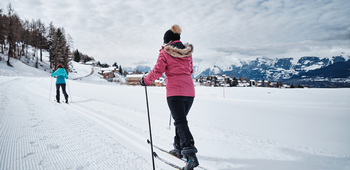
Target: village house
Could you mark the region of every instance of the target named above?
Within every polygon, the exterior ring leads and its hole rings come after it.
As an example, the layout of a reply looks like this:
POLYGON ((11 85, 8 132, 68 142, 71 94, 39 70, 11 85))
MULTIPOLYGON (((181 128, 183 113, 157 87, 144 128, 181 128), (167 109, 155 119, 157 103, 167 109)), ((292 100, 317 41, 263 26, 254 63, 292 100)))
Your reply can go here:
POLYGON ((103 79, 111 79, 115 77, 114 74, 118 71, 116 67, 111 67, 107 68, 101 68, 99 73, 103 76, 103 79))
MULTIPOLYGON (((130 74, 126 76, 126 80, 128 85, 140 85, 140 81, 144 75, 145 74, 130 74)), ((161 77, 160 78, 151 83, 149 86, 166 86, 165 82, 165 78, 161 77)))
MULTIPOLYGON (((204 77, 200 76, 200 78, 194 78, 192 79, 195 86, 201 86, 222 87, 233 87, 231 86, 240 87, 273 87, 288 88, 288 86, 276 83, 270 81, 264 80, 263 81, 259 80, 257 81, 246 78, 245 77, 237 79, 236 78, 232 78, 227 75, 212 75, 210 76, 204 77)), ((140 81, 143 76, 143 74, 131 74, 126 76, 126 79, 129 85, 140 85, 140 81)), ((162 77, 157 80, 156 80, 149 86, 166 86, 164 77, 162 77)))
POLYGON ((126 80, 128 85, 140 85, 140 81, 144 75, 142 74, 131 74, 126 76, 126 80))
POLYGON ((165 82, 165 78, 161 77, 160 78, 154 81, 155 86, 166 86, 165 82))

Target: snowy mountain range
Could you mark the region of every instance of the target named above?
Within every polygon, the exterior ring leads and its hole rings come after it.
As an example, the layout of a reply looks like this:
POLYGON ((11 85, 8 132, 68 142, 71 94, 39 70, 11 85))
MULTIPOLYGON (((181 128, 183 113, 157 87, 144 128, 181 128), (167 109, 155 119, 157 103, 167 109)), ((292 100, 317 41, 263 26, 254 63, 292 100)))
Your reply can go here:
POLYGON ((138 66, 134 68, 130 67, 126 67, 122 69, 124 69, 124 71, 133 72, 139 70, 137 71, 145 72, 149 72, 151 69, 151 67, 147 66, 138 66))
MULTIPOLYGON (((288 79, 300 74, 306 73, 310 71, 328 67, 336 63, 350 61, 341 56, 335 56, 330 59, 328 58, 322 58, 311 56, 307 56, 300 58, 294 65, 293 58, 276 58, 274 59, 263 57, 248 61, 240 60, 236 61, 235 64, 230 64, 228 67, 227 64, 219 65, 220 61, 216 61, 213 66, 205 68, 202 67, 201 63, 194 66, 194 77, 198 77, 203 76, 221 74, 232 75, 232 73, 236 77, 246 77, 250 79, 277 81, 288 79)), ((343 78, 349 78, 350 74, 344 76, 343 78)))
POLYGON ((295 63, 292 58, 276 58, 274 59, 263 57, 248 61, 244 60, 233 61, 235 64, 228 64, 224 61, 216 61, 211 67, 203 67, 201 63, 195 66, 194 67, 194 77, 220 74, 233 75, 236 77, 245 77, 249 79, 275 81, 280 81, 291 84, 306 84, 318 87, 348 87, 350 83, 350 56, 345 57, 341 56, 334 56, 331 58, 323 58, 312 56, 308 56, 302 57, 295 63), (327 82, 334 82, 330 84, 327 82))
MULTIPOLYGON (((330 58, 322 58, 314 56, 307 56, 301 57, 296 63, 293 58, 274 58, 260 57, 253 60, 245 60, 224 58, 220 58, 214 61, 212 60, 204 60, 194 65, 194 70, 193 77, 197 78, 201 76, 205 77, 209 75, 225 74, 230 76, 233 75, 237 78, 240 77, 245 77, 249 79, 259 80, 278 81, 292 83, 315 84, 313 83, 305 83, 310 81, 325 82, 333 82, 350 84, 350 56, 334 56, 330 58)), ((138 66, 135 68, 127 68, 127 70, 132 71, 138 70, 144 72, 150 71, 152 69, 147 66, 138 66)))

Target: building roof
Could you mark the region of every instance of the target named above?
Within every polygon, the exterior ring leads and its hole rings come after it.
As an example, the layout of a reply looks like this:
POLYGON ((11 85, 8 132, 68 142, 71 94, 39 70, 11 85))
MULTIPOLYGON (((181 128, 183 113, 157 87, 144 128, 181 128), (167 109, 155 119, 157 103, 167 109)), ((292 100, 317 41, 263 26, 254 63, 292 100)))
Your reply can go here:
POLYGON ((104 71, 112 71, 116 69, 116 67, 109 67, 107 68, 102 68, 99 70, 104 71))
POLYGON ((129 78, 127 77, 134 78, 141 78, 145 75, 141 74, 131 74, 133 75, 128 75, 125 77, 129 78))

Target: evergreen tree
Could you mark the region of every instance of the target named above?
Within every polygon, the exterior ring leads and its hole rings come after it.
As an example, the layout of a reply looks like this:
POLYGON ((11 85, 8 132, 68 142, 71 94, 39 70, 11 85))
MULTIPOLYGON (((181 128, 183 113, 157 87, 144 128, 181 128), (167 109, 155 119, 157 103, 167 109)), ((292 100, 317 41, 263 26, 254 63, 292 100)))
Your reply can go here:
POLYGON ((236 87, 238 85, 238 81, 235 76, 234 78, 233 76, 233 82, 232 80, 230 85, 232 88, 232 86, 236 87))
POLYGON ((8 50, 8 57, 7 64, 8 66, 12 66, 10 63, 10 58, 16 58, 17 56, 17 49, 17 44, 20 40, 21 36, 20 31, 21 33, 22 24, 19 17, 18 16, 14 11, 12 7, 11 3, 9 3, 8 8, 8 16, 3 16, 1 13, 1 24, 0 28, 1 32, 0 37, 0 41, 3 45, 2 47, 2 51, 3 53, 5 48, 6 50, 6 43, 9 45, 8 50))
POLYGON ((280 80, 279 85, 279 87, 283 87, 283 84, 280 80))
POLYGON ((0 41, 1 49, 1 53, 4 54, 5 38, 6 40, 5 34, 5 30, 6 16, 2 14, 3 10, 4 9, 0 8, 0 41))
POLYGON ((49 46, 48 50, 49 54, 50 68, 55 68, 55 66, 53 62, 54 58, 54 52, 53 54, 54 45, 54 41, 56 29, 53 24, 52 22, 51 22, 48 29, 49 31, 48 38, 47 36, 48 40, 48 48, 49 46))
POLYGON ((8 8, 8 26, 7 33, 8 31, 7 37, 7 41, 9 45, 8 52, 8 56, 7 65, 12 67, 12 65, 10 63, 10 58, 15 58, 15 44, 16 40, 15 35, 15 31, 14 16, 13 18, 14 13, 14 9, 12 7, 11 3, 9 3, 8 8))
POLYGON ((64 30, 63 28, 58 28, 58 29, 54 31, 52 40, 50 40, 52 44, 51 43, 50 52, 50 59, 51 67, 52 65, 55 69, 58 64, 62 64, 67 71, 68 73, 69 69, 69 65, 68 64, 70 60, 69 54, 70 56, 70 49, 68 44, 67 46, 67 42, 65 37, 64 30))
POLYGON ((37 47, 40 51, 40 60, 42 63, 42 50, 45 49, 46 49, 46 44, 47 42, 45 34, 46 34, 46 28, 44 23, 39 19, 38 21, 37 19, 37 31, 38 41, 37 45, 38 45, 37 47))
POLYGON ((74 61, 79 62, 80 62, 81 56, 80 58, 80 54, 78 50, 78 48, 74 53, 74 61))
POLYGON ((261 87, 264 87, 265 85, 265 80, 263 78, 261 85, 261 87))
POLYGON ((106 68, 111 67, 106 63, 105 63, 101 64, 102 69, 103 68, 106 68))
POLYGON ((113 66, 117 68, 118 68, 117 62, 113 62, 115 63, 111 66, 113 66))
POLYGON ((8 13, 4 14, 2 8, 0 8, 0 51, 3 55, 7 51, 8 56, 7 63, 11 67, 10 60, 12 58, 21 59, 21 56, 25 56, 28 60, 32 59, 28 57, 28 47, 29 45, 33 47, 33 58, 35 61, 35 67, 38 67, 39 63, 39 55, 40 57, 40 61, 42 61, 42 50, 47 49, 50 54, 50 67, 52 68, 59 64, 63 64, 67 70, 69 68, 68 64, 72 57, 72 52, 69 50, 73 47, 72 43, 71 38, 68 33, 68 37, 67 39, 63 28, 57 29, 53 26, 52 22, 47 29, 44 24, 40 19, 29 22, 29 20, 22 21, 16 13, 12 7, 10 2, 7 7, 8 9, 8 13), (37 54, 39 49, 40 55, 37 54))
POLYGON ((253 81, 252 84, 254 87, 256 85, 255 81, 253 81))
MULTIPOLYGON (((84 63, 89 62, 87 61, 91 61, 91 58, 90 57, 86 57, 85 59, 84 57, 84 63)), ((107 67, 110 67, 107 65, 106 63, 107 67)))
POLYGON ((121 65, 119 67, 119 71, 120 75, 123 75, 123 73, 121 65))

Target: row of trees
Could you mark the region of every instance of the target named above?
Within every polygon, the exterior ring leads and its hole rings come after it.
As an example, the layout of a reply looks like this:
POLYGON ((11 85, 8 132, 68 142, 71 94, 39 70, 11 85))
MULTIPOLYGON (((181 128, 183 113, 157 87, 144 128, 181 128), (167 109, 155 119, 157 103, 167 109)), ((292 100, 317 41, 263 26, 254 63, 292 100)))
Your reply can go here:
MULTIPOLYGON (((278 88, 283 87, 283 83, 281 81, 276 83, 272 83, 271 81, 265 81, 264 79, 261 81, 256 82, 245 77, 240 77, 237 79, 234 74, 230 74, 232 75, 230 77, 226 76, 223 76, 220 74, 217 75, 204 77, 200 76, 200 78, 196 79, 196 82, 198 82, 201 84, 208 86, 214 86, 219 87, 223 86, 223 82, 225 85, 229 85, 231 87, 235 87, 239 85, 241 83, 243 83, 243 86, 247 86, 249 87, 258 85, 260 87, 274 87, 278 88)), ((301 85, 297 86, 300 87, 300 86, 301 85)))
POLYGON ((78 49, 74 51, 74 61, 79 62, 83 62, 85 63, 89 61, 94 60, 94 59, 93 57, 89 57, 89 56, 82 53, 81 53, 78 49))
POLYGON ((0 6, 0 52, 3 54, 8 54, 7 65, 12 66, 10 62, 11 58, 21 59, 22 56, 27 58, 32 57, 35 62, 35 66, 37 69, 39 60, 42 61, 43 50, 49 51, 50 56, 50 67, 55 68, 58 64, 62 64, 65 68, 65 69, 69 70, 69 62, 72 58, 73 41, 70 35, 66 35, 64 28, 59 28, 55 27, 52 23, 47 27, 45 25, 40 19, 36 20, 29 21, 28 19, 24 20, 21 20, 10 3, 9 3, 7 7, 7 14, 5 14, 3 9, 0 6), (28 55, 29 46, 31 46, 33 50, 31 56, 28 55))

